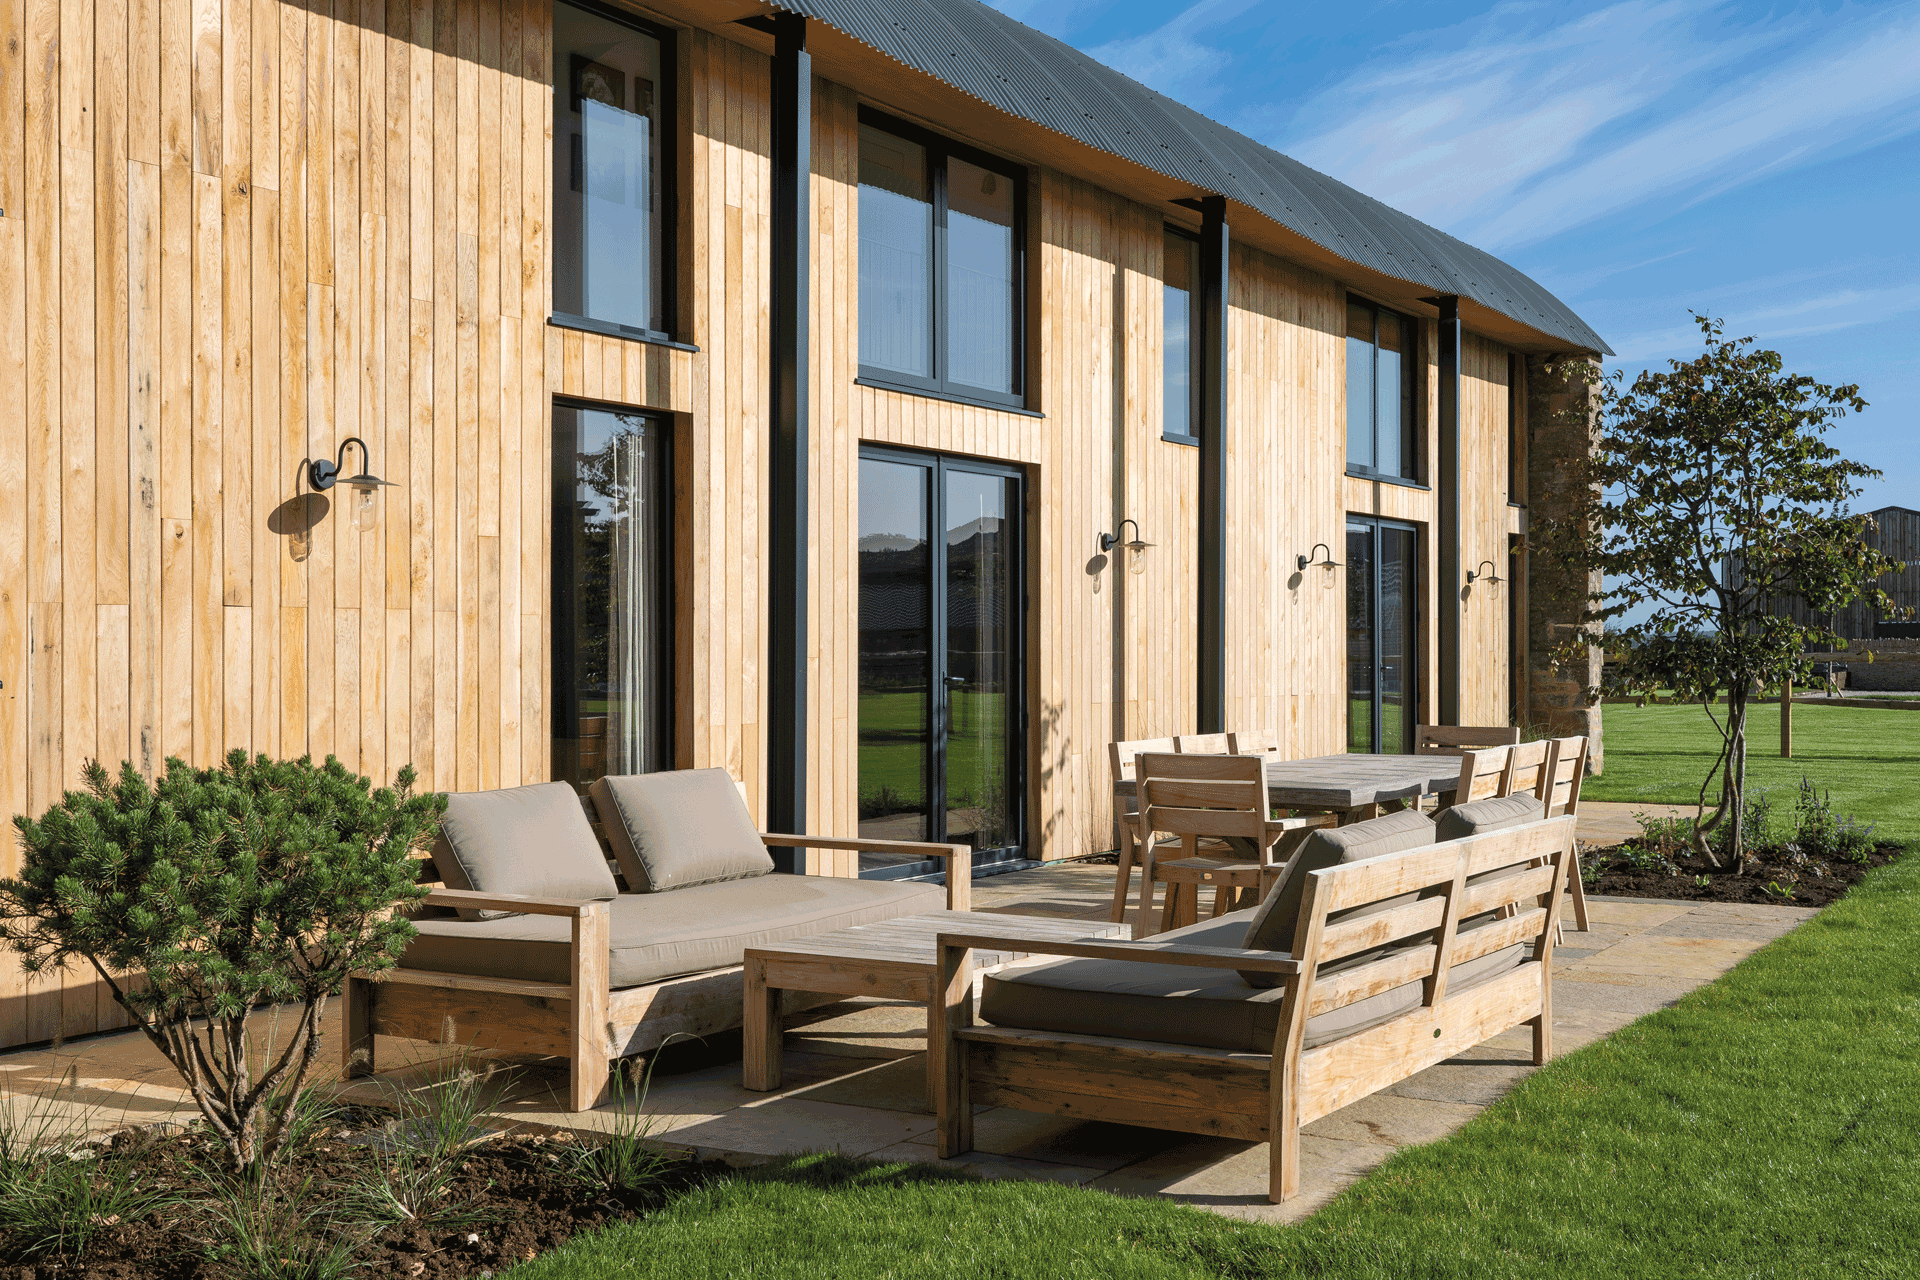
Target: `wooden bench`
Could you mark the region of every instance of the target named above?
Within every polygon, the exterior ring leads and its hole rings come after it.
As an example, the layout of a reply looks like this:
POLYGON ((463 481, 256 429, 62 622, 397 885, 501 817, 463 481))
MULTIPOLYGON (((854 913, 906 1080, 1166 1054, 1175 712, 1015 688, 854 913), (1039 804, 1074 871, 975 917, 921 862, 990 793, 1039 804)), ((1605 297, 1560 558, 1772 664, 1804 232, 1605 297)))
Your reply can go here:
MULTIPOLYGON (((604 900, 569 900, 479 893, 435 887, 422 904, 424 908, 497 910, 568 918, 571 923, 568 983, 405 968, 349 977, 342 990, 342 1069, 348 1078, 373 1074, 375 1034, 570 1060, 566 1109, 579 1113, 610 1100, 610 1063, 654 1052, 673 1035, 702 1036, 742 1026, 745 982, 740 964, 616 990, 609 986, 609 903, 604 900)), ((834 851, 856 857, 802 859, 806 874, 856 876, 859 852, 899 853, 948 861, 946 908, 965 912, 970 904, 970 849, 966 846, 760 833, 768 847, 834 851)), ((794 991, 783 993, 782 1012, 792 1013, 845 997, 794 991)), ((422 881, 440 884, 430 857, 423 859, 422 881)), ((591 804, 582 800, 604 849, 606 839, 591 804)))
POLYGON ((1561 896, 1573 847, 1574 818, 1559 817, 1310 873, 1290 954, 1167 941, 1066 943, 1023 936, 1018 928, 942 935, 930 1049, 942 1083, 937 1099, 939 1154, 947 1159, 972 1149, 974 1107, 999 1105, 1090 1121, 1100 1120, 1271 1143, 1269 1198, 1276 1203, 1298 1192, 1300 1127, 1518 1025, 1532 1024, 1534 1063, 1547 1062, 1551 1045, 1551 961, 1561 896), (1282 990, 1277 1032, 1265 1053, 976 1023, 971 958, 973 949, 1277 974, 1282 990), (1383 993, 1401 992, 1421 983, 1416 1007, 1310 1048, 1310 1020, 1383 993), (1447 988, 1452 967, 1519 945, 1520 962, 1455 993, 1447 988), (1382 956, 1351 962, 1389 943, 1400 944, 1382 956))

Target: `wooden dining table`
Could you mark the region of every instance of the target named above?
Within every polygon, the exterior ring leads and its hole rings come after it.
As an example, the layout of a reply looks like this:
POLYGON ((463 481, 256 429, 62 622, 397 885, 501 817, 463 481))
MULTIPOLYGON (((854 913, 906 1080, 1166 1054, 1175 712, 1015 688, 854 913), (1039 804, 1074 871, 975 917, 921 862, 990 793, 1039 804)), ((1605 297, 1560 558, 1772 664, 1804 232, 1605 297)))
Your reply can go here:
MULTIPOLYGON (((1311 758, 1267 761, 1266 772, 1270 804, 1277 809, 1333 813, 1340 825, 1372 818, 1390 810, 1415 806, 1422 796, 1451 794, 1460 780, 1460 756, 1342 753, 1311 758)), ((1137 787, 1133 779, 1115 782, 1116 798, 1133 798, 1137 787)))

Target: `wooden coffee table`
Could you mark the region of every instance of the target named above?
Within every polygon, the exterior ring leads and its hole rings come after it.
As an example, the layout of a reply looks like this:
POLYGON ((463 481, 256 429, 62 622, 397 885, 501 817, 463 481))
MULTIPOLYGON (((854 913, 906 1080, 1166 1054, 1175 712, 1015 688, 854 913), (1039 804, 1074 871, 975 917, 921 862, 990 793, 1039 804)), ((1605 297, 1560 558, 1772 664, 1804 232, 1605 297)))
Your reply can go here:
MULTIPOLYGON (((937 982, 936 940, 940 933, 989 932, 1016 924, 1021 933, 1056 941, 1130 937, 1132 927, 1103 920, 1046 918, 996 913, 943 911, 858 926, 746 951, 744 960, 743 1087, 765 1092, 778 1088, 782 1074, 783 1031, 779 1011, 779 992, 785 990, 878 997, 931 1004, 937 982)), ((1023 953, 975 953, 975 973, 989 971, 1023 958, 1023 953)))

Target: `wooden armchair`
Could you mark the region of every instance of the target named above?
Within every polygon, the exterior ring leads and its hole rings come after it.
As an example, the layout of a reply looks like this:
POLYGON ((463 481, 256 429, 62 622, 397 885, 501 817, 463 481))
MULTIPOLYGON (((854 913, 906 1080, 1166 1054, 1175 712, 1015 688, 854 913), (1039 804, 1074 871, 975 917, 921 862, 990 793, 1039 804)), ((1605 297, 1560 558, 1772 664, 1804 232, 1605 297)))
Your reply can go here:
POLYGON ((1451 726, 1417 725, 1415 731, 1414 754, 1445 754, 1458 755, 1469 750, 1519 744, 1521 734, 1519 728, 1507 726, 1451 726))
MULTIPOLYGON (((1581 787, 1587 765, 1590 743, 1585 735, 1552 739, 1553 757, 1543 775, 1536 795, 1541 799, 1545 816, 1578 816, 1581 787)), ((1582 932, 1588 931, 1588 909, 1576 843, 1573 851, 1568 881, 1573 900, 1576 928, 1582 932)))
MULTIPOLYGON (((1551 961, 1575 821, 1561 817, 1310 872, 1290 954, 1184 943, 1179 933, 1161 941, 1067 943, 1023 936, 1015 919, 1002 931, 942 934, 929 1046, 941 1084, 936 1097, 939 1155, 949 1159, 972 1149, 975 1108, 996 1106, 1270 1143, 1269 1199, 1278 1202, 1298 1193, 1300 1127, 1518 1025, 1532 1025, 1533 1062, 1545 1063, 1551 1054, 1551 961), (1071 1006, 1086 989, 1065 979, 1054 991, 1053 1013, 1014 1025, 976 1025, 971 957, 976 949, 1139 964, 1142 976, 1125 987, 1154 986, 1153 965, 1275 975, 1284 992, 1270 1042, 1209 1045, 1035 1028, 1047 1018, 1080 1026, 1071 1006)), ((1219 1032, 1221 998, 1199 999, 1186 992, 1213 977, 1200 971, 1142 996, 1153 1001, 1192 1001, 1186 1016, 1199 1037, 1219 1032)))
POLYGON ((1154 752, 1163 753, 1177 751, 1174 737, 1118 741, 1109 744, 1110 777, 1116 788, 1114 799, 1114 817, 1117 842, 1117 866, 1110 918, 1115 923, 1124 921, 1131 876, 1141 849, 1151 845, 1154 834, 1141 826, 1140 800, 1137 788, 1137 761, 1142 753, 1154 752), (1131 797, 1121 797, 1116 789, 1120 783, 1136 783, 1136 790, 1131 797))

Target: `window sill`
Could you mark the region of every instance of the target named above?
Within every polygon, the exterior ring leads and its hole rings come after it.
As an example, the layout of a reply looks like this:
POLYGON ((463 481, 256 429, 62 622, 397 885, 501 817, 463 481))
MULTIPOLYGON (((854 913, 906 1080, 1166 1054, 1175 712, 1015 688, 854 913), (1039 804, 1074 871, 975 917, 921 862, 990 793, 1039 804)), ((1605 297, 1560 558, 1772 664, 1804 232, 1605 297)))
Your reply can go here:
POLYGON ((940 401, 994 410, 1037 419, 1045 419, 1046 415, 1037 411, 984 398, 978 398, 947 391, 941 391, 889 382, 864 376, 854 378, 854 385, 890 391, 940 401))
POLYGON ((663 334, 641 330, 618 324, 562 313, 553 313, 546 319, 549 326, 591 333, 694 353, 698 353, 700 348, 694 345, 677 341, 663 334))
POLYGON ((1196 436, 1176 433, 1163 433, 1160 438, 1164 442, 1198 448, 1201 444, 1200 438, 1196 436))
POLYGON ((1347 477, 1414 489, 1431 493, 1431 486, 1415 480, 1369 471, 1348 468, 1345 473, 1347 477))

